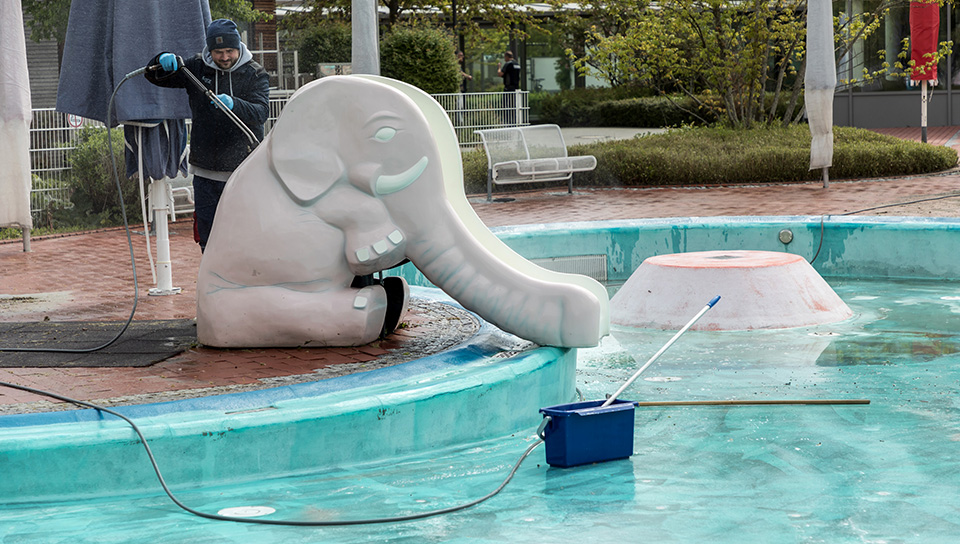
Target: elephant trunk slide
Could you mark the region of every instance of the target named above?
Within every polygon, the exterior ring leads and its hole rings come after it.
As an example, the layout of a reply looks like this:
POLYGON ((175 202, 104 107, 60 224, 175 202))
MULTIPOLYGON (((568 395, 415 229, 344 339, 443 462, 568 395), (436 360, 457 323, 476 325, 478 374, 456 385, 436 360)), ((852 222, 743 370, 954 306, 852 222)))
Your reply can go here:
POLYGON ((503 330, 542 345, 569 347, 593 347, 604 334, 604 301, 587 289, 575 284, 555 280, 564 276, 541 268, 530 263, 526 270, 519 270, 495 254, 497 249, 510 249, 486 246, 461 223, 455 223, 444 228, 449 237, 440 246, 436 237, 427 242, 412 243, 407 256, 429 280, 465 307, 503 330))

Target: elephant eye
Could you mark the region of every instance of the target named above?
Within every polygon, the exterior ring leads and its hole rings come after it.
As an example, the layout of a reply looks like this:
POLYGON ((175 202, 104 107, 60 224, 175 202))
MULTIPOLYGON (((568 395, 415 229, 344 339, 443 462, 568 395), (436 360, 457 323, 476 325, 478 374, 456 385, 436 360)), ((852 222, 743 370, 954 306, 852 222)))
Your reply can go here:
POLYGON ((387 142, 391 140, 397 133, 396 129, 389 127, 384 127, 379 129, 375 135, 375 139, 382 142, 387 142))

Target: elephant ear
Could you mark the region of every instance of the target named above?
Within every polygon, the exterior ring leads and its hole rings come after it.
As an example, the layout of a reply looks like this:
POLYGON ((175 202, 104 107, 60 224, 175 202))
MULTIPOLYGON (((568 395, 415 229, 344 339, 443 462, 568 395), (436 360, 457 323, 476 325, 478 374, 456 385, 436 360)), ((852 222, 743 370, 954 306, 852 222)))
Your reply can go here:
POLYGON ((325 193, 339 180, 346 177, 346 169, 338 150, 338 120, 330 113, 337 110, 329 102, 330 93, 324 93, 323 83, 333 83, 326 80, 318 80, 300 89, 290 100, 271 131, 268 144, 271 167, 293 199, 304 205, 309 205, 325 193))

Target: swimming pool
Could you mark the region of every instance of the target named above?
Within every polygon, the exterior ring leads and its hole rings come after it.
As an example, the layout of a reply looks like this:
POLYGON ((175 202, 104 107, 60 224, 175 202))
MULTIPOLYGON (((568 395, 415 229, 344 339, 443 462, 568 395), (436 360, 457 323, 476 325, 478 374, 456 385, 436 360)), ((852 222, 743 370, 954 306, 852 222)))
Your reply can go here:
MULTIPOLYGON (((811 257, 821 247, 816 266, 856 314, 851 320, 835 325, 781 331, 689 332, 630 388, 625 398, 644 400, 867 398, 869 406, 662 407, 638 409, 633 458, 571 469, 547 468, 541 449, 528 459, 505 492, 473 509, 425 521, 358 528, 312 529, 243 526, 199 520, 180 512, 153 488, 127 496, 55 500, 4 506, 0 512, 2 542, 123 542, 141 540, 160 542, 349 542, 390 540, 400 542, 567 542, 571 539, 680 542, 701 541, 744 542, 950 542, 960 535, 958 487, 960 420, 954 394, 960 385, 958 365, 960 310, 955 221, 824 221, 822 248, 820 218, 669 220, 501 229, 500 234, 527 256, 573 266, 596 266, 595 255, 607 254, 607 280, 621 282, 651 247, 660 252, 725 248, 788 250, 811 257), (779 230, 793 229, 793 247, 777 247, 779 230)), ((534 437, 536 410, 516 431, 354 463, 342 462, 292 476, 183 489, 181 499, 208 512, 237 505, 266 505, 277 509, 276 517, 316 519, 378 516, 441 507, 475 498, 494 488, 534 437)), ((587 398, 601 398, 620 384, 673 333, 617 329, 598 349, 580 350, 575 382, 587 398)), ((506 394, 490 405, 446 406, 467 426, 524 389, 506 394)), ((177 464, 191 462, 187 453, 175 454, 177 464)))

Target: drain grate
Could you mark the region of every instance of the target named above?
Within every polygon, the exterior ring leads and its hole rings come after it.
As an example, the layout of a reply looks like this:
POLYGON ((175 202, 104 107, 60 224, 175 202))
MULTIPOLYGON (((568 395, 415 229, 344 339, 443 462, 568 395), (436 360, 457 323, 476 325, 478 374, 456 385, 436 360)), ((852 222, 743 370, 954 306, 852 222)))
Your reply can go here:
POLYGON ((541 259, 531 259, 532 262, 546 269, 558 272, 580 274, 590 277, 600 282, 607 282, 607 257, 604 253, 595 255, 585 255, 545 258, 541 259))
POLYGON ((230 517, 244 518, 251 517, 258 517, 272 514, 276 511, 274 508, 266 506, 241 506, 237 507, 224 508, 218 511, 218 515, 230 517))

